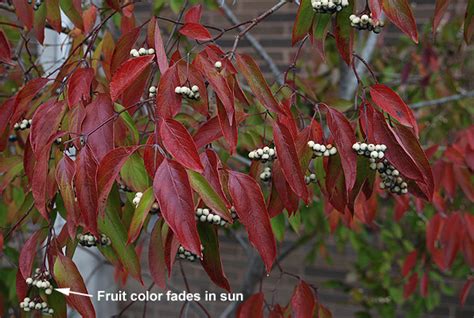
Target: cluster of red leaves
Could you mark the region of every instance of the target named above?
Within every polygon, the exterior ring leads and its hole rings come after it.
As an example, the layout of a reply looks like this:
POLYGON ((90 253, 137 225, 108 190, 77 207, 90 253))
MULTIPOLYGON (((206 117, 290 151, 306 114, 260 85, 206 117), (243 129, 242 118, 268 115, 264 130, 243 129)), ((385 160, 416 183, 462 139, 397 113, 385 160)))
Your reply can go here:
MULTIPOLYGON (((168 61, 156 18, 149 20, 146 42, 157 54, 133 58, 128 55, 138 39, 141 27, 135 27, 132 5, 120 6, 118 1, 107 1, 109 6, 122 13, 122 35, 115 44, 110 34, 106 32, 101 43, 101 65, 106 78, 101 78, 95 64, 91 67, 79 63, 82 51, 74 49, 53 83, 46 78, 33 79, 0 106, 0 150, 5 150, 8 136, 16 122, 28 115, 32 116, 33 122, 29 135, 21 141, 22 163, 36 208, 47 221, 50 217, 50 207, 59 190, 67 213, 66 226, 57 237, 49 235, 47 255, 50 264, 54 264, 54 278, 61 288, 73 278, 76 290, 85 292, 84 283, 69 255, 63 255, 61 248, 74 239, 78 228, 97 235, 104 233, 112 240, 112 248, 102 252, 117 267, 119 275, 130 275, 141 281, 140 244, 135 245, 154 200, 159 203, 162 218, 154 225, 149 244, 149 265, 155 283, 164 288, 166 273, 170 274, 179 245, 202 257, 202 264, 211 279, 220 287, 230 290, 220 260, 216 227, 198 224, 194 221, 195 208, 203 202, 225 220, 233 223, 229 209, 233 206, 252 243, 261 255, 267 271, 271 271, 276 255, 276 245, 269 219, 287 210, 291 214, 296 212, 301 201, 307 204, 313 200, 313 188, 305 184, 303 177, 311 160, 311 152, 306 145, 309 140, 336 144, 338 156, 323 159, 318 181, 326 203, 325 207, 333 227, 340 218, 349 225, 356 219, 370 225, 376 214, 376 177, 352 150, 357 131, 361 137, 371 142, 387 145, 386 157, 409 182, 409 190, 420 205, 433 199, 442 214, 442 203, 438 199, 440 188, 453 196, 453 183, 439 185, 434 179, 427 157, 418 140, 419 129, 412 111, 395 92, 385 85, 377 84, 370 87, 370 94, 360 106, 359 122, 350 122, 343 113, 327 105, 319 104, 317 111, 325 114, 330 136, 325 138, 320 122, 313 120, 306 127, 294 118, 291 99, 279 100, 269 87, 257 64, 250 56, 235 54, 235 64, 217 45, 205 43, 213 38, 207 28, 200 24, 201 8, 197 6, 189 9, 178 32, 190 39, 205 42, 189 63, 183 61, 178 49, 168 61), (266 197, 253 176, 235 170, 220 159, 217 153, 207 146, 222 138, 224 147, 231 155, 236 152, 240 123, 246 120, 249 101, 242 89, 238 74, 244 77, 256 99, 271 115, 274 141, 278 155, 272 171, 271 193, 266 197), (175 87, 190 84, 200 87, 201 99, 187 102, 194 113, 203 115, 206 119, 194 127, 187 127, 178 119, 183 110, 182 96, 174 93, 175 87), (129 224, 125 225, 115 185, 120 179, 133 191, 143 191, 144 195, 129 224), (130 122, 122 118, 122 113, 131 116, 144 106, 148 109, 153 130, 144 144, 133 136, 130 122), (153 183, 151 188, 121 174, 122 166, 138 156, 153 183), (154 106, 142 98, 148 87, 151 76, 157 70, 161 72, 154 106), (60 136, 78 150, 76 161, 64 155, 53 143, 60 136), (54 93, 66 82, 65 99, 60 98, 54 93), (215 97, 217 112, 212 112, 208 91, 215 97), (221 71, 213 67, 216 61, 223 62, 221 71)), ((473 233, 471 217, 461 213, 450 213, 447 217, 440 214, 431 220, 427 233, 427 245, 434 262, 443 269, 450 266, 458 250, 462 249, 468 262, 472 264, 473 233), (461 239, 463 233, 469 234, 467 243, 461 239), (438 240, 442 242, 441 249, 434 242, 438 240)), ((416 41, 417 35, 412 14, 406 0, 369 1, 373 11, 377 17, 383 10, 390 20, 416 41)), ((440 164, 442 171, 450 171, 471 201, 473 196, 468 169, 472 169, 472 131, 468 143, 460 141, 461 156, 440 164)), ((61 28, 59 11, 54 1, 46 2, 47 12, 42 23, 36 23, 26 0, 14 0, 18 17, 28 29, 34 29, 41 43, 46 21, 57 30, 61 28)), ((326 38, 329 20, 318 22, 311 10, 304 10, 310 1, 302 0, 292 39, 295 43, 310 32, 319 43, 326 38)), ((318 304, 310 288, 303 281, 296 288, 289 307, 273 309, 274 316, 291 309, 298 318, 317 311, 324 316, 327 310, 318 304)), ((61 1, 61 8, 75 25, 75 32, 88 36, 96 34, 94 23, 98 10, 93 6, 83 12, 78 1, 61 1)), ((30 275, 37 249, 48 233, 41 229, 31 236, 21 251, 19 276, 17 282, 19 297, 27 291, 22 280, 30 275)), ((352 30, 348 27, 347 10, 336 17, 334 36, 341 56, 349 65, 352 61, 352 30)), ((89 299, 70 297, 68 302, 84 316, 93 317, 95 312, 89 299)), ((248 311, 263 312, 263 294, 256 294, 239 309, 242 316, 248 311)), ((12 64, 10 44, 0 31, 0 61, 12 64)), ((4 190, 17 174, 6 173, 0 189, 4 190)), ((414 273, 409 281, 406 296, 411 293, 418 280, 414 273)), ((404 271, 409 272, 417 257, 412 256, 404 271)), ((0 173, 8 171, 10 166, 2 164, 0 173)), ((407 199, 399 198, 398 203, 407 205, 407 199)), ((258 163, 254 163, 250 171, 258 170, 258 163)))

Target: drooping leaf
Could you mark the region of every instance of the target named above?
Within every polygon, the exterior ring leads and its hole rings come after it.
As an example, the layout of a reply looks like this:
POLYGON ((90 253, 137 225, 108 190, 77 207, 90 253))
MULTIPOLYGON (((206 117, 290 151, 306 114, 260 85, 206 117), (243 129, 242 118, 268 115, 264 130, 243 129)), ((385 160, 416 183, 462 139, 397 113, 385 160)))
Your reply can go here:
POLYGON ((469 294, 469 292, 471 288, 474 284, 474 278, 470 277, 465 283, 462 288, 459 297, 461 306, 464 306, 465 303, 469 294))
POLYGON ((206 41, 211 39, 212 37, 208 30, 202 25, 198 23, 194 23, 190 22, 189 23, 185 23, 184 25, 179 31, 181 34, 191 39, 193 39, 201 41, 206 41))
POLYGON ((77 105, 82 100, 86 105, 90 99, 90 95, 91 85, 94 78, 94 70, 91 68, 79 68, 70 76, 67 86, 67 97, 68 105, 70 109, 77 105))
POLYGON ((409 298, 414 291, 415 291, 418 283, 418 273, 414 272, 410 277, 407 283, 405 284, 404 289, 404 294, 403 292, 404 299, 405 299, 409 298))
POLYGON ((171 118, 178 114, 181 108, 181 101, 182 99, 181 94, 175 94, 175 88, 180 85, 177 67, 173 65, 164 72, 161 77, 158 85, 156 99, 156 114, 164 118, 171 118))
POLYGON ((292 33, 292 45, 293 45, 305 37, 310 31, 315 13, 313 9, 311 4, 311 0, 301 0, 300 3, 295 21, 293 26, 292 33))
POLYGON ((61 21, 61 17, 59 0, 45 0, 47 14, 46 12, 46 19, 48 22, 57 32, 61 32, 62 28, 61 21))
POLYGON ((130 59, 125 62, 118 67, 117 71, 113 75, 112 80, 110 83, 110 92, 112 101, 116 101, 124 92, 134 82, 153 60, 153 55, 147 55, 139 57, 130 59))
POLYGON ((449 4, 450 0, 436 0, 435 10, 434 15, 432 27, 433 31, 432 29, 433 34, 436 33, 437 29, 446 10, 449 4))
POLYGON ((403 264, 402 270, 402 274, 405 278, 407 276, 414 267, 416 264, 418 253, 419 252, 415 249, 407 255, 403 264))
POLYGON ((76 27, 84 31, 84 27, 82 17, 82 12, 78 11, 78 7, 75 6, 74 1, 75 0, 59 0, 60 5, 61 9, 64 13, 73 23, 76 27))
POLYGON ((400 30, 406 34, 416 43, 418 43, 418 36, 416 24, 410 5, 408 0, 383 0, 383 9, 389 20, 397 26, 400 30))
POLYGON ((33 28, 33 24, 34 14, 33 6, 28 3, 27 0, 12 0, 13 5, 15 9, 16 14, 20 21, 25 25, 28 30, 30 30, 33 28))
POLYGON ((36 38, 42 46, 44 42, 45 32, 44 32, 46 24, 46 6, 42 4, 41 4, 34 13, 34 17, 33 28, 36 38))
MULTIPOLYGON (((60 288, 69 288, 73 291, 86 294, 88 293, 83 279, 77 267, 71 259, 59 253, 54 263, 54 269, 53 274, 56 282, 60 288)), ((65 300, 80 314, 84 317, 96 318, 96 314, 91 299, 92 298, 71 294, 65 300)))
POLYGON ((47 143, 47 142, 57 131, 61 122, 66 106, 64 102, 60 101, 51 100, 41 105, 40 105, 33 116, 30 134, 30 141, 32 149, 37 157, 47 143))
POLYGON ((146 146, 143 153, 143 159, 145 168, 152 179, 155 174, 157 169, 163 160, 164 158, 160 151, 155 143, 155 135, 150 135, 147 141, 146 146))
POLYGON ((382 84, 376 84, 370 87, 370 94, 375 104, 400 122, 401 124, 412 127, 415 131, 416 135, 418 135, 418 128, 416 120, 412 111, 397 94, 387 86, 382 84))
POLYGON ((76 209, 74 187, 74 180, 75 168, 74 163, 68 156, 64 156, 59 162, 56 168, 56 181, 67 212, 67 222, 69 233, 71 238, 75 236, 75 228, 77 225, 80 217, 76 209))
POLYGON ((160 122, 160 134, 163 140, 163 144, 168 152, 180 163, 187 168, 199 172, 203 172, 203 167, 200 161, 196 146, 189 133, 183 125, 177 121, 172 119, 165 119, 160 122))
POLYGON ((291 299, 291 305, 293 313, 295 318, 306 318, 313 317, 316 305, 313 292, 308 284, 301 279, 295 289, 291 299))
POLYGON ((34 260, 38 253, 39 246, 45 238, 47 233, 44 229, 40 229, 30 236, 24 244, 21 249, 18 261, 19 269, 22 275, 25 279, 32 276, 33 272, 32 272, 34 260))
POLYGON ((161 164, 156 173, 153 184, 154 193, 160 207, 161 212, 166 222, 174 232, 183 247, 195 254, 201 256, 200 241, 196 226, 194 205, 192 199, 192 195, 191 188, 186 171, 178 162, 166 158, 161 164))
POLYGON ((219 251, 219 244, 216 227, 215 227, 208 223, 199 223, 198 229, 203 246, 203 258, 202 263, 203 267, 213 282, 218 286, 230 292, 230 286, 226 276, 223 270, 222 264, 219 251))
POLYGON ((21 90, 20 90, 16 96, 15 107, 15 111, 13 115, 10 120, 10 124, 11 126, 15 123, 19 121, 24 114, 29 108, 29 105, 38 92, 42 90, 49 80, 45 78, 37 78, 27 82, 21 90))
POLYGON ((138 205, 133 214, 128 233, 128 244, 135 242, 140 234, 144 223, 152 206, 155 201, 152 187, 143 192, 143 195, 138 205))
POLYGON ((7 63, 5 64, 10 64, 13 62, 11 58, 11 49, 10 44, 3 31, 3 30, 0 29, 0 62, 7 63))
POLYGON ((165 73, 169 66, 167 58, 166 53, 161 35, 160 29, 159 27, 158 20, 156 20, 155 28, 154 43, 155 52, 158 66, 162 75, 163 74, 165 73))
POLYGON ((271 226, 263 195, 259 186, 253 178, 245 174, 233 171, 229 171, 229 178, 228 183, 229 191, 239 219, 246 229, 248 233, 250 242, 258 251, 264 262, 267 272, 270 272, 276 255, 276 245, 271 226))
POLYGON ((264 294, 261 292, 251 296, 244 302, 238 307, 236 317, 239 318, 245 318, 249 317, 256 318, 263 318, 264 304, 264 294))
MULTIPOLYGON (((206 151, 201 154, 200 157, 204 167, 203 175, 209 183, 213 189, 220 197, 227 207, 230 208, 231 206, 227 199, 226 195, 224 193, 223 189, 219 175, 218 169, 219 163, 219 158, 216 153, 216 152, 210 149, 206 149, 206 151)), ((228 213, 228 211, 225 212, 228 213)))
POLYGON ((279 162, 286 180, 292 189, 299 197, 305 201, 308 201, 308 194, 301 167, 299 161, 294 139, 289 129, 284 125, 276 121, 273 125, 273 134, 279 162))
POLYGON ((241 73, 247 81, 252 91, 259 102, 266 108, 270 111, 274 112, 280 115, 285 115, 281 107, 275 98, 269 87, 260 69, 254 60, 248 55, 244 54, 242 55, 236 54, 236 58, 237 66, 241 73))
POLYGON ((348 23, 350 15, 352 14, 354 5, 353 1, 349 1, 349 6, 340 11, 336 14, 336 18, 334 28, 334 34, 336 41, 336 45, 340 55, 347 65, 351 65, 353 58, 353 50, 354 32, 354 28, 348 23))
POLYGON ((155 224, 150 236, 148 256, 148 262, 151 276, 153 280, 160 288, 165 289, 166 287, 166 267, 163 234, 163 230, 164 224, 163 219, 159 219, 155 224))
POLYGON ((216 97, 216 101, 218 116, 219 121, 222 133, 229 147, 230 154, 233 154, 236 150, 238 138, 238 129, 235 117, 235 112, 233 115, 231 121, 229 121, 229 117, 222 103, 218 97, 216 97))
POLYGON ((223 134, 218 116, 215 116, 210 119, 200 126, 197 130, 193 137, 195 143, 197 148, 199 149, 209 144, 222 137, 223 134))

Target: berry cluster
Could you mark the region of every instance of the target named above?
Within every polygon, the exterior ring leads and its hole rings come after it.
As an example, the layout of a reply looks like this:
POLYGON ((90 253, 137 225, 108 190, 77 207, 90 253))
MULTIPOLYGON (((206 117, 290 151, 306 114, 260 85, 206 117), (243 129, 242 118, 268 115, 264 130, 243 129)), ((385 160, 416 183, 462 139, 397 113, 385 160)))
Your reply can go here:
POLYGON ((185 97, 191 99, 198 100, 200 97, 199 91, 199 87, 197 85, 193 85, 191 88, 184 86, 182 87, 178 86, 175 88, 175 92, 176 94, 180 94, 185 97))
POLYGON ((156 86, 150 86, 149 91, 149 98, 154 98, 156 95, 157 90, 156 86))
POLYGON ((402 177, 399 171, 385 159, 383 161, 376 163, 376 168, 379 173, 382 180, 379 185, 381 189, 386 189, 386 190, 399 195, 408 193, 408 185, 402 177))
POLYGON ((253 160, 259 160, 263 163, 265 163, 268 161, 272 161, 276 159, 276 152, 275 148, 271 148, 267 146, 251 151, 248 155, 249 158, 253 160))
POLYGON ((111 239, 104 234, 100 234, 100 239, 89 233, 85 233, 87 234, 78 234, 77 237, 78 240, 80 245, 86 247, 91 247, 100 245, 101 246, 107 246, 111 245, 111 239))
POLYGON ((269 167, 265 167, 263 171, 260 175, 260 179, 264 182, 266 182, 270 181, 271 177, 271 168, 269 167))
POLYGON ((232 206, 230 210, 231 212, 231 216, 233 221, 236 222, 234 221, 238 220, 238 216, 236 210, 234 206, 232 206))
POLYGON ((305 183, 308 185, 308 184, 312 183, 316 183, 316 174, 312 173, 310 175, 306 176, 304 176, 305 183))
POLYGON ((330 13, 330 14, 341 11, 343 8, 348 6, 350 1, 346 0, 311 0, 311 4, 315 12, 320 13, 330 13))
POLYGON ((133 57, 137 57, 147 55, 151 55, 155 54, 155 50, 152 48, 147 49, 143 48, 138 49, 140 50, 133 49, 130 51, 130 55, 133 57))
POLYGON ((16 131, 21 130, 25 130, 30 128, 32 124, 32 120, 30 119, 23 119, 23 120, 19 122, 14 124, 14 130, 16 131))
POLYGON ((200 221, 201 222, 206 222, 217 225, 224 226, 228 223, 218 215, 217 214, 213 214, 210 209, 206 208, 198 208, 195 215, 195 219, 200 221))
POLYGON ((323 145, 310 140, 307 144, 309 148, 311 148, 313 152, 313 158, 324 156, 328 157, 328 156, 336 155, 337 151, 336 147, 331 144, 323 145))
POLYGON ((383 21, 377 21, 372 19, 372 15, 370 12, 368 16, 368 14, 363 14, 359 16, 352 14, 349 18, 351 22, 351 26, 360 30, 367 30, 372 31, 377 34, 381 32, 381 29, 384 25, 383 21))
MULTIPOLYGON (((192 262, 200 258, 197 255, 187 250, 182 246, 181 245, 178 249, 177 256, 182 259, 185 259, 192 262)), ((201 251, 203 250, 203 246, 201 244, 201 251)))
POLYGON ((381 145, 377 144, 371 144, 356 142, 352 147, 353 150, 357 152, 358 155, 361 155, 370 158, 371 165, 371 169, 375 170, 376 166, 376 160, 384 158, 384 152, 386 151, 387 147, 386 145, 382 144, 381 145))
POLYGON ((141 192, 137 192, 135 195, 134 199, 132 201, 133 205, 134 204, 137 208, 139 204, 143 195, 143 193, 141 192))
POLYGON ((34 277, 27 277, 25 281, 27 285, 36 287, 39 289, 44 289, 46 294, 49 295, 52 293, 53 288, 50 282, 51 278, 50 273, 47 271, 43 271, 39 268, 36 268, 35 272, 33 276, 34 277))
POLYGON ((22 302, 19 303, 20 308, 24 310, 26 312, 28 312, 32 310, 36 310, 41 311, 42 314, 47 314, 52 315, 54 314, 54 310, 53 308, 49 308, 47 303, 43 301, 39 298, 36 300, 32 300, 28 297, 25 297, 22 302))
MULTIPOLYGON (((44 1, 45 0, 35 0, 33 7, 33 8, 35 11, 39 9, 39 8, 44 1)), ((31 4, 34 2, 31 0, 26 1, 29 3, 27 4, 31 4)))

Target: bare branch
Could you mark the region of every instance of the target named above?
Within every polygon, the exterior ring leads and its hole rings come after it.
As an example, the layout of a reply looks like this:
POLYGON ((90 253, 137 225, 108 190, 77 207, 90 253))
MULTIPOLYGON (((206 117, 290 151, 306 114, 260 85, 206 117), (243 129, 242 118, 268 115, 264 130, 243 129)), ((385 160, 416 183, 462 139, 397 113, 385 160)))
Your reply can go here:
POLYGON ((413 109, 418 109, 423 107, 438 106, 447 103, 464 99, 474 98, 474 90, 470 91, 469 91, 462 93, 453 95, 437 99, 419 102, 411 104, 410 107, 413 109))

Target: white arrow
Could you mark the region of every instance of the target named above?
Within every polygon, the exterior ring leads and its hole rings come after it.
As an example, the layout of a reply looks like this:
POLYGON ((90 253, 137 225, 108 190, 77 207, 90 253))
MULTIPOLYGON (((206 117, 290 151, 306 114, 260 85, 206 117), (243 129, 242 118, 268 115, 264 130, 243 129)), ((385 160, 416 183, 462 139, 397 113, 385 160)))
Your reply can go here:
POLYGON ((75 294, 81 296, 89 297, 92 298, 93 296, 93 295, 77 292, 71 291, 70 288, 55 288, 55 290, 67 296, 69 296, 71 294, 75 294))

